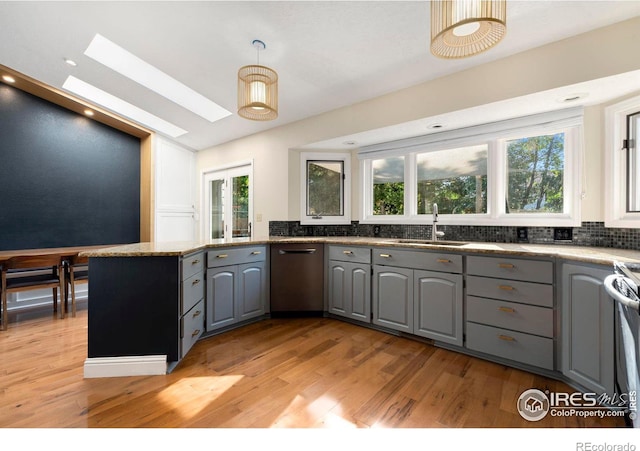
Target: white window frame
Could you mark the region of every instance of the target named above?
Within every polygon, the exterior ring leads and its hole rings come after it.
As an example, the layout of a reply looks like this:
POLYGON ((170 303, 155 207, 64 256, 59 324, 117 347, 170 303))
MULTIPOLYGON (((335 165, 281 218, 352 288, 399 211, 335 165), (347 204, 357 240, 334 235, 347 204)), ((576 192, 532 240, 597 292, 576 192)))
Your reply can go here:
POLYGON ((484 144, 488 145, 487 180, 487 214, 439 214, 438 221, 444 225, 484 225, 572 227, 581 225, 582 169, 584 146, 583 139, 582 108, 547 113, 464 129, 447 131, 436 134, 372 146, 360 152, 361 188, 363 193, 361 207, 361 222, 367 224, 383 223, 394 224, 423 224, 432 222, 431 215, 417 215, 416 155, 430 151, 437 151, 484 144), (506 213, 504 202, 507 179, 506 142, 511 139, 560 133, 565 133, 564 170, 564 213, 506 213), (405 190, 405 214, 393 216, 372 215, 372 161, 391 156, 405 156, 405 190))
POLYGON ((303 225, 338 225, 351 224, 351 153, 307 152, 301 152, 300 157, 300 223, 303 225), (343 182, 343 210, 344 214, 341 216, 315 216, 307 215, 307 161, 341 161, 343 164, 344 177, 343 182))
POLYGON ((605 180, 605 196, 604 200, 605 220, 605 227, 620 228, 640 228, 640 212, 627 212, 627 167, 626 154, 622 149, 622 141, 626 139, 627 115, 638 112, 640 108, 640 95, 618 103, 605 108, 605 154, 604 158, 605 180))

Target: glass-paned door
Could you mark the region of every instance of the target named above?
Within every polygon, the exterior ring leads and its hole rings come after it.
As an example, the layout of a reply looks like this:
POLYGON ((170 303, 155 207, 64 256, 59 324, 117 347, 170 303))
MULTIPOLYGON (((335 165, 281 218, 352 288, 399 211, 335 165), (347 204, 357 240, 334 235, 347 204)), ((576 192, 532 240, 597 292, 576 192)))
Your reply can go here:
POLYGON ((205 204, 207 210, 205 216, 205 235, 207 239, 223 239, 247 237, 251 237, 252 215, 252 204, 250 178, 251 165, 231 169, 207 173, 204 178, 205 204))

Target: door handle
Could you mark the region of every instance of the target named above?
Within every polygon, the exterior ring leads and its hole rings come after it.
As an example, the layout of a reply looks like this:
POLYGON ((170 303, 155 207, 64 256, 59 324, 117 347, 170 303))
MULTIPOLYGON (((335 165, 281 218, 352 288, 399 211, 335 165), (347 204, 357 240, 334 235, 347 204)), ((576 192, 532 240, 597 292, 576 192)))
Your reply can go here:
POLYGON ((281 255, 290 254, 312 254, 316 252, 316 249, 287 249, 283 250, 279 250, 279 254, 281 255))

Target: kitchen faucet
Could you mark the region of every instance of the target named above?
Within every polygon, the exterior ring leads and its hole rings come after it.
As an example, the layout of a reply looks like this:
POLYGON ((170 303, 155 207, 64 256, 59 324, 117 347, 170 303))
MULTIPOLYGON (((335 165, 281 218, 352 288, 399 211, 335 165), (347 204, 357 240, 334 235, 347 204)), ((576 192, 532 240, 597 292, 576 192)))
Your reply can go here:
POLYGON ((445 235, 445 233, 437 230, 438 214, 438 208, 437 203, 433 203, 433 216, 432 231, 432 235, 431 240, 433 241, 437 241, 439 236, 440 237, 441 237, 445 235))

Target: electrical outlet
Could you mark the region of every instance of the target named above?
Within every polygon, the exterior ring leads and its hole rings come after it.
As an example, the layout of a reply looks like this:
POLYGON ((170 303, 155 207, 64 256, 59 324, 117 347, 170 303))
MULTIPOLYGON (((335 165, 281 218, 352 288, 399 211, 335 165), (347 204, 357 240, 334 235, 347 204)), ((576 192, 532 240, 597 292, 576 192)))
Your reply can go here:
POLYGON ((380 226, 378 225, 374 225, 374 236, 379 236, 380 232, 380 226))
POLYGON ((528 229, 525 227, 518 227, 517 230, 517 237, 518 241, 528 241, 528 229))
POLYGON ((572 241, 573 236, 572 229, 573 228, 554 228, 554 241, 572 241))

